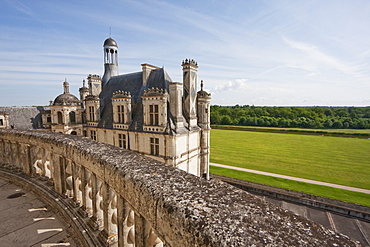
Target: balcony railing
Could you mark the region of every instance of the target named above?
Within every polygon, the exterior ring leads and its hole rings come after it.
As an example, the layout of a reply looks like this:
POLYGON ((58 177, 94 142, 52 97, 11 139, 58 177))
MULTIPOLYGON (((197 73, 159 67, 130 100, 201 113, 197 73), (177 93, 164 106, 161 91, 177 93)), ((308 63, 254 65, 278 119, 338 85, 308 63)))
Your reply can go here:
MULTIPOLYGON (((86 230, 98 236, 101 246, 229 246, 355 246, 354 242, 341 235, 317 225, 310 221, 267 203, 256 197, 222 182, 214 180, 208 181, 130 151, 82 137, 39 131, 0 130, 0 164, 9 172, 28 177, 35 177, 49 184, 51 191, 55 192, 76 207, 83 222, 87 222, 86 230)), ((94 236, 86 233, 85 237, 94 236)))

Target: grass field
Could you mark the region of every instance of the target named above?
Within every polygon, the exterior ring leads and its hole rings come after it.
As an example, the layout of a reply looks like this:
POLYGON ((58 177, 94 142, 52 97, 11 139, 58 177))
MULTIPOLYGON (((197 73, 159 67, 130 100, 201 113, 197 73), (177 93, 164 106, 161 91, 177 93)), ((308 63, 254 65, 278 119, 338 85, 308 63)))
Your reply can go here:
POLYGON ((352 135, 355 137, 359 137, 363 136, 363 138, 366 138, 370 136, 370 129, 319 129, 297 128, 290 128, 270 127, 248 126, 244 126, 222 125, 212 125, 212 128, 216 129, 220 128, 221 129, 237 129, 244 130, 242 129, 248 130, 263 131, 272 132, 276 131, 281 132, 293 132, 310 133, 316 133, 321 135, 326 133, 331 134, 336 134, 334 133, 352 135))
MULTIPOLYGON (((365 139, 334 137, 311 135, 287 134, 213 129, 211 132, 211 162, 281 174, 338 184, 367 189, 370 189, 370 140, 365 139)), ((276 184, 268 184, 274 186, 294 189, 296 182, 292 182, 292 186, 286 185, 290 181, 284 181, 284 187, 275 180, 269 180, 276 184)), ((211 172, 222 175, 226 175, 224 170, 212 168, 211 172)), ((254 177, 262 182, 267 179, 259 175, 254 177)), ((328 187, 319 186, 319 191, 328 187)), ((302 187, 313 187, 306 184, 302 187)))

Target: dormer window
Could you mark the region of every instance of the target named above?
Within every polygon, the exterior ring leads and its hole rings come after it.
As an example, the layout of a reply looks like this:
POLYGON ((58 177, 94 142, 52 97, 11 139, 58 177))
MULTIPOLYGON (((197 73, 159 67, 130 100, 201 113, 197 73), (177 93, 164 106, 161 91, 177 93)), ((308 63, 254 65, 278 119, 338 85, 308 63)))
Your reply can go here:
POLYGON ((158 126, 159 124, 159 106, 157 105, 149 105, 149 111, 150 125, 153 126, 158 126))
POLYGON ((113 127, 116 129, 128 129, 131 122, 131 96, 130 92, 120 91, 116 91, 115 93, 114 91, 112 98, 111 97, 113 109, 113 127))
POLYGON ((162 132, 166 129, 168 119, 167 118, 167 112, 168 94, 166 89, 151 88, 144 91, 142 98, 144 123, 143 130, 153 132, 162 132))

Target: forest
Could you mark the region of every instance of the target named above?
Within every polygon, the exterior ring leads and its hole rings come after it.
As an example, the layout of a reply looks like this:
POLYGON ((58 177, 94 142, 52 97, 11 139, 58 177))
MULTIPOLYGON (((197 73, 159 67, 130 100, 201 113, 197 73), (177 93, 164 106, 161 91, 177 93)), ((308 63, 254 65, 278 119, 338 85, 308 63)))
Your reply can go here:
POLYGON ((370 129, 370 106, 366 107, 326 107, 322 106, 302 107, 281 107, 238 105, 230 106, 211 105, 211 124, 222 125, 258 126, 267 127, 301 128, 310 128, 321 129, 325 128, 330 129, 370 129))

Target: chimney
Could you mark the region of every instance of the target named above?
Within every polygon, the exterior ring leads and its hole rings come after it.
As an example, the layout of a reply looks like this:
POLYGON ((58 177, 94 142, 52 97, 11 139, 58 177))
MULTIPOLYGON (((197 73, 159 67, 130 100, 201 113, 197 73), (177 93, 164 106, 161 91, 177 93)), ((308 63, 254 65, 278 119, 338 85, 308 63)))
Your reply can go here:
POLYGON ((146 64, 141 64, 142 68, 142 86, 146 86, 147 82, 147 81, 152 70, 155 70, 160 68, 149 64, 144 63, 146 64))
POLYGON ((170 84, 169 82, 170 107, 170 111, 172 115, 175 122, 176 128, 176 130, 184 126, 182 112, 182 93, 183 87, 182 83, 176 82, 171 82, 170 84))

